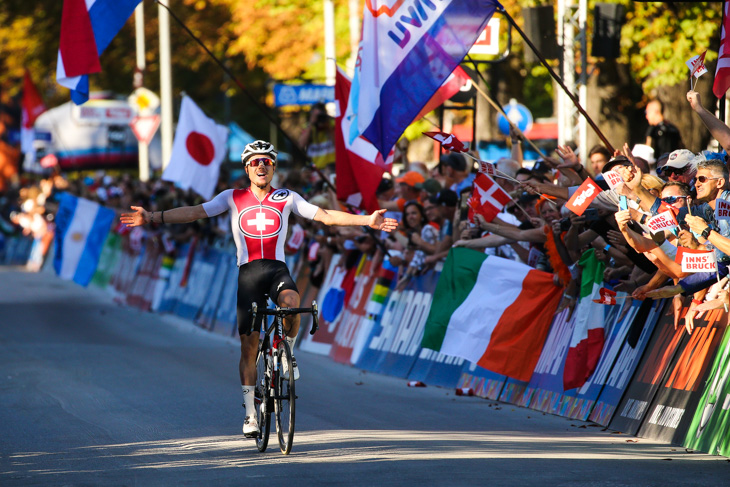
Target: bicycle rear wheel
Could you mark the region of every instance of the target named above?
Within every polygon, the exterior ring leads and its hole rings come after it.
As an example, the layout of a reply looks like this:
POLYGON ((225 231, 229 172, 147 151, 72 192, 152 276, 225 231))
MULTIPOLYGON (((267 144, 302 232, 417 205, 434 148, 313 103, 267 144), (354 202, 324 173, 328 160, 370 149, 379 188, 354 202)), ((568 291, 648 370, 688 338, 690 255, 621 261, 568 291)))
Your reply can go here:
POLYGON ((256 444, 259 451, 264 452, 267 448, 270 432, 270 427, 271 403, 269 399, 271 395, 271 381, 267 369, 267 362, 269 347, 264 345, 258 355, 256 361, 257 377, 255 391, 255 401, 256 417, 260 430, 259 436, 256 439, 256 444))
POLYGON ((293 378, 293 367, 291 351, 287 342, 283 340, 280 342, 276 353, 279 361, 279 371, 277 372, 274 385, 275 389, 275 404, 274 408, 275 412, 277 432, 281 451, 285 455, 290 453, 292 446, 294 434, 295 418, 295 382, 293 378), (283 379, 281 372, 286 360, 291 380, 283 379))

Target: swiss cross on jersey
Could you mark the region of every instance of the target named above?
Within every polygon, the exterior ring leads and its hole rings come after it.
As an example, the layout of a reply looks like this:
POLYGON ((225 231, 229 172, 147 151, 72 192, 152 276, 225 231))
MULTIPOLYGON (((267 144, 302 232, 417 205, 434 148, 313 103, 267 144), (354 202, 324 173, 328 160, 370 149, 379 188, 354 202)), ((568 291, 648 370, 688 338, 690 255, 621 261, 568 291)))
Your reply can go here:
POLYGON ((479 173, 475 179, 473 185, 473 192, 472 197, 469 203, 470 208, 468 217, 472 221, 475 214, 482 214, 487 222, 491 222, 507 203, 511 202, 511 197, 491 178, 483 173, 479 173))

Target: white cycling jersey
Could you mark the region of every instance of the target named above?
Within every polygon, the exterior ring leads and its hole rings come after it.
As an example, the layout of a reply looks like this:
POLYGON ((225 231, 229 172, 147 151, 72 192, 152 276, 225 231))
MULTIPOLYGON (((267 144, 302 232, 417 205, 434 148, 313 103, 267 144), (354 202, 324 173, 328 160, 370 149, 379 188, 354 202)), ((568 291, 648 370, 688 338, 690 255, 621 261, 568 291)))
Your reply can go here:
POLYGON ((285 261, 284 249, 290 213, 312 220, 319 208, 308 202, 297 193, 284 189, 272 189, 260 202, 250 188, 242 190, 229 189, 220 193, 211 200, 202 205, 209 218, 230 210, 233 235, 237 248, 237 256, 238 266, 260 259, 267 259, 285 261))

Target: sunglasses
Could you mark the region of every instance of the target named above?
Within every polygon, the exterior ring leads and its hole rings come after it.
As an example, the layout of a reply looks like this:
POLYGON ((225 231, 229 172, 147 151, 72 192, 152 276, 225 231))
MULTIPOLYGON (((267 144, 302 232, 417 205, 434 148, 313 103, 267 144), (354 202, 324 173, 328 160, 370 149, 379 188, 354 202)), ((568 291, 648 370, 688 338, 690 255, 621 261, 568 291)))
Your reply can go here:
POLYGON ((665 166, 662 168, 662 174, 664 174, 668 176, 673 174, 678 176, 684 174, 687 170, 687 166, 681 168, 669 167, 665 166))
POLYGON ((266 158, 259 158, 251 160, 246 164, 247 168, 248 166, 259 167, 262 163, 265 167, 274 166, 275 162, 270 159, 266 158))
POLYGON ((668 204, 673 204, 679 200, 682 199, 686 200, 687 196, 671 196, 662 198, 660 200, 668 204))
POLYGON ((695 179, 695 181, 700 183, 703 184, 708 181, 713 180, 717 180, 722 178, 716 177, 709 178, 705 176, 697 176, 695 179))

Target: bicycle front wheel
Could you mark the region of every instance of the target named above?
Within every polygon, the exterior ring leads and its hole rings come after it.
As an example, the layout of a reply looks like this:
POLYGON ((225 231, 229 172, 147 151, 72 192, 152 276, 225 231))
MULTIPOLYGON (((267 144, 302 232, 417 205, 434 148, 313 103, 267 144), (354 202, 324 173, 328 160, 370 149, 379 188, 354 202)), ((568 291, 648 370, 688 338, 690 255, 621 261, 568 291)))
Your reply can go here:
POLYGON ((275 411, 277 432, 281 450, 284 455, 289 454, 291 450, 294 436, 295 418, 295 381, 293 377, 293 364, 291 351, 287 342, 282 340, 279 345, 276 353, 279 361, 279 369, 274 383, 275 387, 275 411), (291 380, 283 379, 281 372, 286 361, 287 368, 290 372, 289 376, 291 380))
POLYGON ((256 444, 259 451, 264 452, 267 448, 270 432, 270 427, 271 403, 270 399, 271 395, 271 382, 268 364, 268 357, 269 347, 265 345, 259 353, 256 360, 256 365, 257 375, 255 391, 255 400, 256 418, 260 429, 260 433, 256 439, 256 444))

